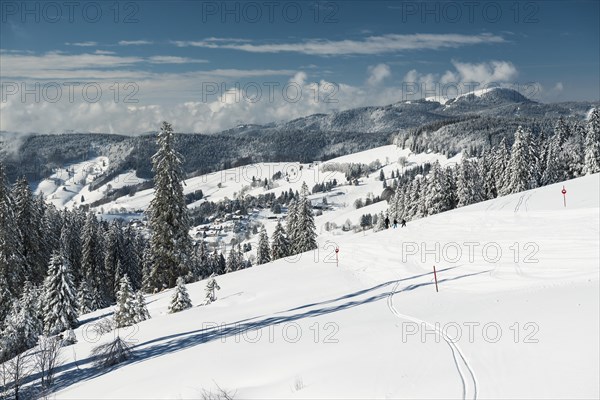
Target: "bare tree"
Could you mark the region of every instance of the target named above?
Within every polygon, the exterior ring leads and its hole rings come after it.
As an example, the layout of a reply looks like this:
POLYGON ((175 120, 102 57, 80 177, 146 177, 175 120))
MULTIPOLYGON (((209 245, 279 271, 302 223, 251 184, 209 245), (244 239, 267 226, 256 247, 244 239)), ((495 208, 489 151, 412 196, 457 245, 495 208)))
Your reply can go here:
POLYGON ((236 395, 237 391, 232 392, 222 388, 215 382, 216 387, 217 389, 215 391, 203 389, 201 395, 202 400, 234 400, 236 395))
POLYGON ((43 389, 49 388, 53 384, 53 379, 56 369, 63 361, 60 356, 61 346, 61 339, 57 336, 40 336, 39 339, 37 351, 35 354, 35 363, 40 373, 41 385, 43 389))
POLYGON ((19 354, 2 364, 1 369, 4 392, 4 396, 9 397, 12 391, 13 399, 19 400, 19 392, 24 381, 30 376, 34 369, 34 365, 31 350, 27 350, 19 354))

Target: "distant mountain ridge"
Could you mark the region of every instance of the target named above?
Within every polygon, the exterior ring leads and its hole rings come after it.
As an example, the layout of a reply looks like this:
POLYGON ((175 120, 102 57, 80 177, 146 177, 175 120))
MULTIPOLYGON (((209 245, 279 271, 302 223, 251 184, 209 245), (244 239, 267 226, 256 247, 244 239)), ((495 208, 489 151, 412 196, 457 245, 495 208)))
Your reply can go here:
MULTIPOLYGON (((546 131, 552 128, 554 120, 562 116, 582 120, 592 107, 598 107, 600 102, 571 102, 547 104, 534 101, 511 89, 496 88, 462 95, 452 99, 425 99, 400 101, 390 105, 361 107, 328 114, 319 113, 284 122, 275 122, 264 124, 245 124, 213 134, 179 134, 178 148, 186 159, 185 171, 192 174, 204 173, 233 166, 264 161, 302 161, 323 160, 391 143, 395 138, 402 137, 404 142, 419 142, 420 146, 451 155, 468 147, 484 147, 499 142, 502 137, 511 138, 517 125, 536 127, 537 131, 546 131), (422 126, 441 127, 432 131, 423 131, 422 126)), ((107 155, 111 162, 109 176, 134 168, 142 178, 152 177, 150 158, 155 150, 153 134, 138 136, 99 134, 32 135, 21 139, 18 146, 10 145, 9 132, 0 133, 0 141, 6 141, 0 152, 0 158, 5 162, 10 180, 23 174, 33 181, 49 176, 53 169, 72 162, 80 161, 91 155, 107 155)), ((176 121, 171 121, 176 129, 176 121)))

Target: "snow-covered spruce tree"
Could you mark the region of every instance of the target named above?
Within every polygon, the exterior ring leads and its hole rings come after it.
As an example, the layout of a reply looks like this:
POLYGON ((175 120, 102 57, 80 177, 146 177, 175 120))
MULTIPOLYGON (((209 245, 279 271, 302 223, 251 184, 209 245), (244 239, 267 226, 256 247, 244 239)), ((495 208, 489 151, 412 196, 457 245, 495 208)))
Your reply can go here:
POLYGON ((388 203, 388 207, 387 211, 389 215, 393 217, 397 215, 397 198, 399 193, 398 192, 398 187, 397 187, 389 198, 388 203))
POLYGON ((316 228, 312 211, 312 205, 310 199, 308 198, 309 194, 308 187, 304 181, 301 188, 300 199, 297 208, 297 220, 295 226, 296 233, 292 235, 294 237, 292 244, 296 254, 317 249, 316 236, 316 228))
POLYGON ((21 292, 23 284, 26 278, 25 273, 25 262, 19 248, 19 241, 20 233, 17 224, 17 220, 14 212, 15 206, 4 170, 4 166, 0 161, 0 276, 6 282, 8 290, 11 296, 18 297, 21 292))
POLYGON ((38 340, 38 336, 42 333, 43 329, 42 322, 39 318, 40 315, 39 304, 40 306, 38 290, 28 281, 26 281, 21 297, 13 303, 11 311, 5 321, 5 328, 2 332, 3 342, 0 346, 3 350, 4 355, 0 355, 0 358, 11 357, 18 353, 35 346, 38 340))
POLYGON ((380 231, 385 230, 385 215, 383 211, 380 211, 379 215, 378 213, 377 223, 374 228, 375 233, 376 232, 380 231))
POLYGON ((216 290, 220 290, 221 289, 214 276, 211 276, 207 283, 206 290, 206 296, 204 304, 209 304, 215 301, 216 299, 216 290))
POLYGON ((559 134, 556 132, 546 147, 546 153, 544 158, 546 161, 541 179, 542 185, 548 185, 569 179, 569 158, 567 153, 564 148, 564 144, 560 144, 561 140, 559 134))
POLYGON ((585 143, 584 174, 591 174, 600 172, 600 109, 595 108, 590 114, 587 124, 585 143))
POLYGON ((192 307, 191 301, 185 285, 185 281, 182 277, 178 277, 176 283, 176 287, 168 309, 169 313, 174 313, 188 309, 192 307))
POLYGON ((189 221, 187 208, 183 194, 182 182, 184 178, 184 173, 182 167, 182 156, 174 149, 174 132, 169 122, 163 122, 157 138, 158 152, 152 157, 153 169, 155 173, 154 179, 155 193, 149 207, 149 225, 151 232, 150 245, 151 257, 150 286, 156 291, 174 287, 178 278, 189 274, 189 259, 192 253, 192 247, 191 238, 188 233, 189 229, 189 221))
POLYGON ((6 280, 6 276, 0 275, 0 333, 4 328, 4 323, 6 318, 10 312, 14 299, 13 295, 9 292, 9 286, 6 280))
POLYGON ((124 273, 125 272, 128 276, 133 289, 137 291, 142 288, 143 274, 143 261, 142 259, 144 251, 145 241, 142 234, 138 234, 130 223, 124 233, 123 248, 124 261, 122 260, 124 273))
POLYGON ((297 229, 298 213, 298 204, 296 200, 292 199, 289 204, 286 219, 286 230, 291 247, 290 250, 290 255, 295 253, 294 243, 297 241, 296 235, 298 231, 297 229))
POLYGON ((447 185, 446 177, 438 161, 436 161, 432 166, 427 182, 426 201, 427 214, 432 215, 452 209, 451 208, 451 203, 450 194, 447 185))
POLYGON ((51 257, 48 269, 48 273, 44 285, 44 302, 43 306, 44 326, 44 333, 51 335, 57 334, 65 330, 76 327, 77 323, 77 305, 70 271, 68 263, 58 252, 54 252, 51 257))
POLYGON ((572 133, 571 129, 569 125, 565 120, 563 116, 560 116, 555 125, 554 129, 554 133, 557 139, 558 144, 561 148, 570 138, 572 133))
POLYGON ((496 194, 499 195, 503 193, 504 189, 507 185, 507 169, 510 158, 510 151, 505 139, 503 137, 499 144, 494 148, 493 153, 493 159, 491 169, 493 176, 496 189, 496 194))
POLYGON ((269 243, 268 237, 265 228, 263 227, 260 232, 259 237, 259 241, 258 245, 257 254, 256 264, 258 265, 267 263, 271 261, 269 243))
POLYGON ((98 221, 90 211, 87 215, 83 231, 82 240, 83 247, 82 252, 82 263, 83 277, 87 282, 89 286, 92 299, 92 311, 103 307, 106 305, 101 292, 99 290, 101 284, 104 277, 103 268, 102 249, 99 241, 98 228, 98 221))
POLYGON ((427 194, 428 187, 426 178, 421 176, 420 180, 421 180, 420 190, 421 192, 419 198, 419 206, 418 210, 421 217, 427 217, 429 214, 426 206, 427 194))
POLYGON ((457 206, 460 207, 483 201, 483 193, 482 180, 476 165, 465 157, 459 165, 457 179, 457 192, 458 202, 457 206))
POLYGON ((193 274, 196 281, 202 279, 211 275, 210 269, 209 254, 205 241, 203 239, 195 245, 194 254, 194 269, 193 274))
POLYGON ((20 250, 24 259, 24 271, 28 279, 37 284, 42 283, 45 276, 46 262, 43 258, 44 254, 41 249, 44 244, 44 236, 42 220, 42 216, 38 207, 34 201, 33 194, 26 179, 21 177, 15 184, 13 191, 15 210, 16 223, 19 229, 20 250))
POLYGON ((104 258, 103 263, 104 273, 107 280, 106 285, 111 288, 108 294, 108 299, 111 303, 114 302, 116 293, 120 288, 120 279, 124 274, 120 261, 124 258, 122 252, 122 237, 119 224, 114 220, 110 225, 104 244, 104 258))
POLYGON ((228 273, 237 271, 243 268, 243 257, 239 248, 235 246, 232 246, 227 258, 226 262, 225 271, 223 272, 228 273))
POLYGON ((493 158, 493 154, 490 150, 482 154, 477 165, 481 179, 482 185, 483 185, 482 190, 483 199, 487 200, 496 198, 497 193, 495 185, 495 181, 493 178, 494 171, 492 169, 493 158))
POLYGON ((575 122, 572 127, 572 136, 569 145, 566 149, 568 160, 568 176, 571 178, 579 177, 585 175, 584 169, 585 165, 585 146, 586 128, 581 122, 575 122))
POLYGON ((207 256, 208 258, 208 268, 207 272, 209 273, 208 276, 212 275, 213 273, 217 275, 224 273, 224 271, 220 271, 219 267, 219 263, 220 259, 218 250, 216 248, 207 256))
POLYGON ((271 247, 271 259, 275 260, 286 257, 290 254, 290 244, 285 231, 280 221, 278 220, 276 227, 273 233, 271 247))
POLYGON ((144 295, 141 290, 136 293, 135 310, 135 323, 140 322, 151 318, 151 317, 147 309, 145 300, 144 295))
POLYGON ((536 163, 536 157, 533 151, 531 143, 531 137, 530 133, 519 126, 515 134, 515 140, 512 147, 510 159, 506 169, 505 182, 502 193, 504 195, 528 190, 536 187, 534 167, 536 163))
POLYGON ((409 206, 407 212, 407 216, 411 219, 417 219, 423 217, 423 211, 424 211, 422 206, 423 202, 421 198, 422 191, 421 187, 422 183, 421 177, 417 176, 412 181, 410 186, 409 201, 409 206))
POLYGON ((124 275, 119 282, 119 289, 116 296, 116 304, 114 314, 115 328, 121 328, 136 324, 136 300, 127 275, 124 275))
POLYGON ((82 280, 78 288, 77 293, 77 300, 79 315, 86 314, 93 311, 93 300, 86 280, 82 280))
POLYGON ((396 207, 397 215, 397 220, 400 221, 401 219, 405 219, 408 199, 407 201, 407 188, 405 184, 401 184, 403 185, 398 185, 399 193, 398 197, 397 198, 397 209, 396 207))

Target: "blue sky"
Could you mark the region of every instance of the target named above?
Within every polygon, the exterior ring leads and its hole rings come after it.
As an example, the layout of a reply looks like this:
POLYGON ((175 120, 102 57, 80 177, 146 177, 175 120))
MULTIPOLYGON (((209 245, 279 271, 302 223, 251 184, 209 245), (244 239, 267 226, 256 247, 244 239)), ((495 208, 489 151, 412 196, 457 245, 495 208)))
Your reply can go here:
POLYGON ((600 96, 600 14, 599 1, 443 2, 369 1, 271 1, 243 2, 160 1, 78 2, 71 9, 63 3, 2 1, 0 11, 0 76, 2 80, 2 130, 59 131, 70 130, 136 133, 151 129, 162 119, 173 119, 180 130, 204 132, 221 130, 243 122, 261 123, 364 105, 383 104, 424 96, 449 96, 455 91, 468 91, 472 82, 513 87, 537 101, 598 100, 600 96), (86 97, 82 87, 102 92, 86 97))

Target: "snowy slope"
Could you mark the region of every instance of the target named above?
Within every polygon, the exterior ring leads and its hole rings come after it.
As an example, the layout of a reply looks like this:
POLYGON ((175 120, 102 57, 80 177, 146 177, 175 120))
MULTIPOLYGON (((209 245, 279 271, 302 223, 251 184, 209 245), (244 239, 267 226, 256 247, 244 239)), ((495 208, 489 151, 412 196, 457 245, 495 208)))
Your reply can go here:
POLYGON ((49 178, 45 179, 38 184, 35 193, 37 195, 43 193, 47 201, 53 204, 59 208, 65 207, 70 208, 74 205, 81 205, 81 195, 84 193, 88 195, 84 200, 88 202, 101 198, 102 194, 99 192, 94 196, 89 196, 89 190, 86 190, 91 182, 108 169, 108 158, 100 156, 88 160, 73 164, 68 165, 63 168, 58 169, 49 178))
MULTIPOLYGON (((91 331, 98 318, 108 316, 111 310, 101 310, 81 318, 85 323, 75 331, 80 342, 65 351, 66 365, 57 379, 56 399, 115 398, 200 398, 203 392, 219 387, 235 392, 238 398, 599 398, 599 202, 600 178, 598 174, 566 182, 568 208, 564 208, 559 184, 485 202, 409 223, 407 228, 334 237, 320 236, 320 251, 221 276, 217 302, 173 315, 166 314, 171 290, 146 298, 152 319, 119 333, 134 343, 135 359, 111 371, 97 371, 90 363, 89 353, 92 347, 113 337, 108 333, 98 340, 91 331), (439 294, 434 287, 432 265, 438 270, 439 294), (335 265, 334 246, 340 246, 340 267, 335 265), (439 243, 440 260, 430 251, 439 243), (436 335, 436 328, 445 334, 436 335)), ((195 306, 203 300, 205 281, 187 285, 195 306)))
MULTIPOLYGON (((184 193, 191 193, 198 190, 202 190, 206 199, 213 201, 218 201, 226 198, 233 199, 241 193, 256 195, 272 192, 278 195, 283 191, 292 190, 300 190, 302 183, 306 182, 310 189, 317 183, 321 183, 336 179, 341 184, 345 182, 344 174, 337 172, 324 172, 322 165, 332 163, 363 163, 367 164, 377 160, 381 161, 385 173, 388 178, 392 171, 415 167, 424 163, 438 160, 444 165, 449 162, 455 163, 460 161, 460 155, 448 161, 443 155, 431 153, 414 154, 407 149, 401 149, 394 145, 388 145, 357 153, 332 159, 319 165, 303 164, 296 162, 264 163, 252 164, 211 173, 188 179, 184 183, 184 193), (269 190, 259 187, 251 187, 253 176, 258 180, 270 179, 277 171, 289 176, 289 182, 285 179, 276 180, 274 187, 269 190), (402 157, 406 157, 406 166, 402 167, 398 160, 402 157)), ((142 209, 146 209, 153 197, 153 189, 140 191, 133 196, 125 196, 102 206, 105 211, 124 209, 131 211, 142 209)), ((374 174, 368 181, 369 185, 367 191, 358 192, 346 200, 353 201, 360 196, 364 197, 369 191, 379 195, 382 190, 381 182, 377 180, 378 175, 374 174)), ((193 203, 188 206, 192 208, 198 204, 193 203)))

